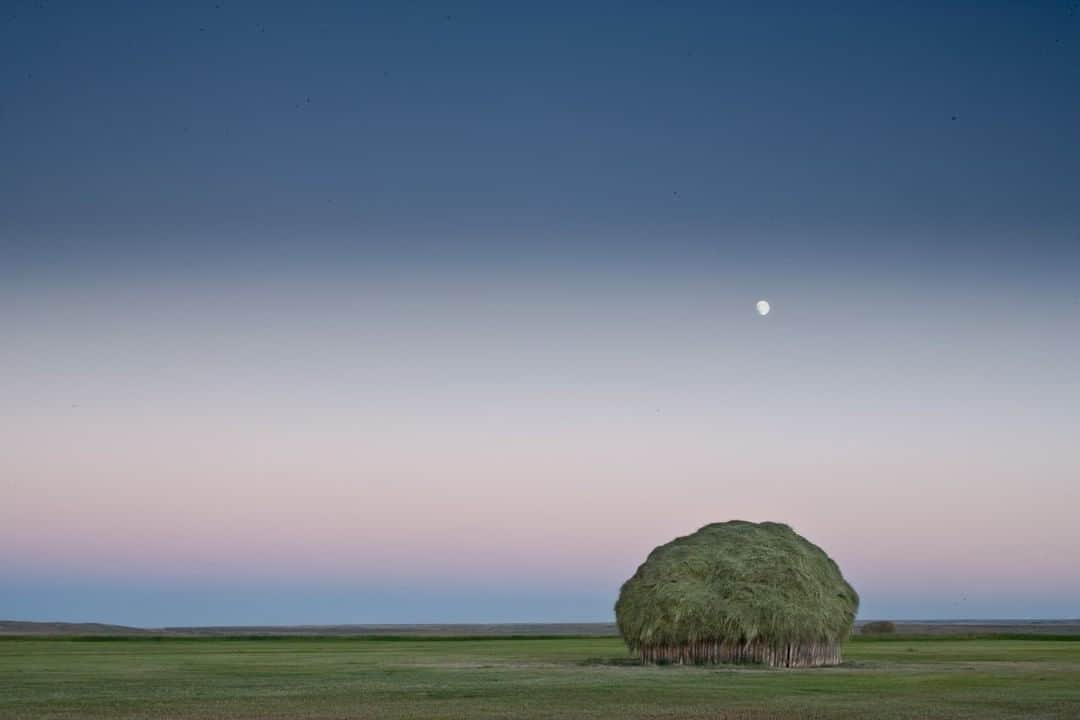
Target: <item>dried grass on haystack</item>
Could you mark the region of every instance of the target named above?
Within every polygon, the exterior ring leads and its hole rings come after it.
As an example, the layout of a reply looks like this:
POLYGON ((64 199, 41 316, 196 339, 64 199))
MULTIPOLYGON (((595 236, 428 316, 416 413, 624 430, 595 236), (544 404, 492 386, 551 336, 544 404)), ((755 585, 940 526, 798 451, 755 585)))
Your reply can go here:
POLYGON ((629 647, 646 663, 698 663, 749 662, 778 667, 800 667, 838 664, 841 660, 840 644, 849 636, 859 604, 858 594, 844 579, 836 563, 827 554, 783 524, 734 521, 707 525, 696 532, 656 548, 623 587, 615 607, 618 628, 629 647))

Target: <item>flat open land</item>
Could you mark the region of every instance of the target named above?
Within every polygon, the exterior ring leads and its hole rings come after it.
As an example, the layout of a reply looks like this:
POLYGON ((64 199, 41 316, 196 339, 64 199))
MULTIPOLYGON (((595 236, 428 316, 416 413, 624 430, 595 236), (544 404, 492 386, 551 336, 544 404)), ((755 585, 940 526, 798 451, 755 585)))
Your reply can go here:
POLYGON ((1080 640, 1063 636, 1017 639, 1005 637, 931 637, 855 638, 845 647, 845 665, 835 668, 798 670, 722 667, 643 667, 632 663, 619 639, 607 637, 519 637, 447 638, 339 637, 201 638, 130 637, 9 637, 0 639, 0 718, 568 718, 979 718, 1080 718, 1080 640))

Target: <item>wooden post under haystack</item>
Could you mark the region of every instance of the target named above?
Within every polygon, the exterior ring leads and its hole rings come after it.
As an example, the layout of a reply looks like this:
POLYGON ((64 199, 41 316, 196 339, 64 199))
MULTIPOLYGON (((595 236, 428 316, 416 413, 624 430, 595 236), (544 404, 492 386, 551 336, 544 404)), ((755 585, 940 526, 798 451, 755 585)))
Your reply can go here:
POLYGON ((681 646, 641 646, 637 652, 643 664, 758 664, 770 667, 798 668, 805 667, 817 667, 841 664, 841 647, 837 644, 791 644, 776 646, 763 643, 733 644, 720 641, 701 641, 681 646))

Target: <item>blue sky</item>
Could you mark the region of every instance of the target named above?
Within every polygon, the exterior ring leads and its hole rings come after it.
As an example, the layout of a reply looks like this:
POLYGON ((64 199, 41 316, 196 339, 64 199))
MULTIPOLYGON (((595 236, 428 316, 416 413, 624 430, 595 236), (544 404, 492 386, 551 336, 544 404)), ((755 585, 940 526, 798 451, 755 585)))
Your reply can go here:
POLYGON ((1080 24, 1076 3, 469 3, 218 3, 8 3, 0 20, 0 438, 0 616, 161 624, 266 622, 410 622, 608 619, 619 585, 654 546, 709 522, 737 518, 786 521, 831 552, 862 595, 864 617, 1047 617, 1073 614, 1080 594, 1074 571, 1080 345, 1080 24), (752 311, 762 296, 774 303, 768 319, 752 311))

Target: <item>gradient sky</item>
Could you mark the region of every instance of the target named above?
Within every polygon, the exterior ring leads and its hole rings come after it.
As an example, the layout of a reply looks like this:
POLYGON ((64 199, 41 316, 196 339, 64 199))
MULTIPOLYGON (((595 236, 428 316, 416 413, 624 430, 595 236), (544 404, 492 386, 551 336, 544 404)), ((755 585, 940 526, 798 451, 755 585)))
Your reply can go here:
POLYGON ((1080 614, 1080 14, 1077 2, 815 3, 541 3, 15 2, 4 3, 0 37, 0 618, 175 624, 610 620, 618 588, 654 546, 714 520, 784 521, 830 552, 863 597, 862 618, 1075 617, 1080 614), (759 297, 774 304, 767 319, 753 312, 759 297))

